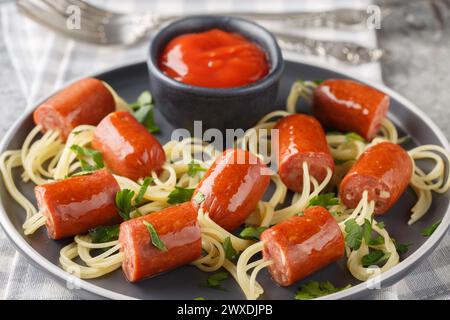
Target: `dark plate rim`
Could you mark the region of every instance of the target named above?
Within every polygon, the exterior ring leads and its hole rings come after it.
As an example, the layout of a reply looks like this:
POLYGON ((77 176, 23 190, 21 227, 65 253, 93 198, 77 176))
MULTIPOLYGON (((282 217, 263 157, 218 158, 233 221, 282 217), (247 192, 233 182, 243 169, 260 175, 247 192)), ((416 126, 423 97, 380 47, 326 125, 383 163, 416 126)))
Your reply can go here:
MULTIPOLYGON (((71 281, 73 276, 66 272, 58 265, 54 264, 41 255, 25 240, 25 236, 16 229, 10 220, 3 205, 3 199, 0 198, 0 224, 8 237, 19 251, 34 264, 38 266, 58 280, 66 282, 71 281)), ((445 214, 440 225, 432 235, 412 254, 393 268, 382 274, 379 278, 380 285, 385 286, 390 285, 400 280, 400 276, 413 268, 418 262, 426 257, 438 244, 445 234, 450 225, 450 203, 445 214)), ((303 61, 298 59, 293 60, 284 58, 288 61, 334 72, 348 78, 355 79, 374 87, 384 92, 421 118, 424 123, 431 129, 436 136, 443 147, 450 151, 450 146, 448 140, 436 124, 420 109, 400 94, 382 84, 366 80, 342 71, 342 68, 336 68, 323 64, 303 61)), ((136 299, 136 298, 109 290, 93 284, 85 280, 80 280, 78 283, 81 289, 95 296, 111 299, 136 299)), ((365 281, 348 289, 320 298, 325 300, 344 299, 350 299, 360 294, 364 291, 369 292, 370 289, 365 281)), ((0 154, 5 151, 12 138, 19 129, 22 123, 31 115, 35 108, 25 110, 23 115, 17 119, 5 135, 0 144, 0 154)), ((84 77, 89 76, 95 77, 122 69, 126 69, 131 68, 139 64, 145 64, 145 60, 139 60, 128 63, 103 70, 92 75, 84 75, 68 82, 62 85, 61 88, 66 86, 84 77)), ((36 103, 37 106, 49 97, 60 90, 60 89, 36 103)))

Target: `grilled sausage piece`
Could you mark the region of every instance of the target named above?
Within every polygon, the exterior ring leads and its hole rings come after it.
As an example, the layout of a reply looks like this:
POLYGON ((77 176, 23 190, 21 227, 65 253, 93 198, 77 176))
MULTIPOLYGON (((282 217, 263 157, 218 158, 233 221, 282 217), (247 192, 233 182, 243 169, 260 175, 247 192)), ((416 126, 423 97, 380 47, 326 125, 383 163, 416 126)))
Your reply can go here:
POLYGON ((43 131, 52 130, 59 131, 63 142, 73 129, 79 125, 96 125, 107 115, 115 110, 115 102, 111 93, 100 80, 93 78, 84 78, 63 89, 47 100, 43 103, 35 110, 33 115, 35 124, 42 126, 43 131))
POLYGON ((268 267, 273 279, 282 286, 289 286, 331 263, 343 257, 345 252, 344 238, 340 228, 333 216, 324 208, 319 206, 315 206, 305 210, 303 216, 294 216, 264 231, 261 236, 261 241, 264 241, 263 256, 265 260, 271 260, 274 262, 268 267))
POLYGON ((129 281, 134 282, 175 268, 191 262, 200 257, 202 249, 200 229, 197 220, 197 213, 193 208, 189 201, 183 204, 167 208, 159 212, 154 213, 121 223, 120 230, 119 241, 121 245, 121 250, 124 254, 124 260, 122 266, 124 273, 129 281), (162 251, 153 245, 151 236, 144 221, 149 222, 154 228, 159 237, 166 247, 167 251, 162 251))
POLYGON ((104 225, 118 224, 121 220, 115 205, 115 197, 120 188, 114 177, 105 168, 89 175, 79 176, 45 184, 39 185, 35 187, 35 195, 37 199, 39 210, 47 219, 46 224, 49 236, 55 240, 80 234, 86 233, 89 229, 104 225))
POLYGON ((310 175, 317 179, 319 183, 325 179, 327 172, 327 167, 334 171, 334 162, 326 140, 325 133, 320 124, 316 119, 310 116, 301 114, 295 114, 280 119, 273 129, 278 129, 278 145, 275 149, 278 161, 278 168, 280 177, 284 184, 290 189, 296 192, 301 192, 303 187, 303 162, 307 162, 310 175))
POLYGON ((339 190, 341 202, 350 208, 355 208, 361 199, 364 190, 368 190, 368 201, 375 200, 375 213, 379 215, 386 213, 394 204, 404 192, 411 180, 413 167, 411 159, 406 151, 398 145, 388 142, 382 142, 371 147, 366 150, 352 167, 341 182, 339 190))
POLYGON ((356 132, 370 142, 376 136, 381 126, 382 121, 386 115, 389 108, 390 100, 389 96, 367 85, 350 80, 345 80, 331 79, 323 82, 315 89, 313 99, 313 114, 325 128, 347 132, 356 132))
POLYGON ((127 177, 134 180, 148 176, 152 170, 158 171, 166 160, 164 151, 162 146, 156 138, 127 111, 113 112, 103 119, 94 131, 94 136, 92 142, 92 147, 100 152, 107 166, 116 174, 127 177))
POLYGON ((206 173, 204 177, 197 187, 192 198, 192 204, 197 211, 201 205, 204 211, 208 213, 212 220, 225 229, 231 231, 235 229, 243 223, 255 208, 263 196, 269 184, 270 180, 267 166, 257 157, 246 151, 239 149, 228 149, 219 157, 206 173), (204 196, 204 200, 201 204, 197 203, 196 198, 199 192, 204 196))

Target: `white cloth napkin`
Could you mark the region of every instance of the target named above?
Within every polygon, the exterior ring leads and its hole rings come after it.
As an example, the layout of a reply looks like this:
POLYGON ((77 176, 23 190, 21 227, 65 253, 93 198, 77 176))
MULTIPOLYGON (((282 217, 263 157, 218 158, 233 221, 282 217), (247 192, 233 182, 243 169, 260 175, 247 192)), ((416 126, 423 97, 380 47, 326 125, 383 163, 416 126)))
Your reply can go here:
MULTIPOLYGON (((10 3, 0 7, 3 38, 23 94, 26 99, 28 107, 33 107, 38 99, 47 95, 73 78, 98 72, 107 68, 145 59, 147 43, 125 49, 101 47, 75 41, 54 33, 19 14, 14 4, 10 3)), ((149 1, 138 0, 128 1, 111 0, 107 1, 94 1, 110 9, 129 12, 153 10, 159 13, 181 14, 196 13, 210 13, 227 10, 256 12, 254 11, 287 12, 297 10, 323 10, 348 6, 355 7, 355 2, 350 0, 338 1, 327 0, 321 1, 313 0, 293 1, 271 0, 264 1, 250 0, 223 0, 219 1, 207 0, 171 0, 149 1)), ((48 277, 45 273, 30 266, 25 258, 16 252, 1 230, 0 232, 0 298, 7 299, 74 299, 78 297, 73 292, 48 277)), ((405 279, 394 286, 383 290, 374 290, 373 299, 414 299, 434 298, 447 295, 450 289, 448 259, 450 255, 450 240, 448 236, 434 253, 405 279)), ((376 47, 376 36, 374 31, 370 30, 354 33, 322 29, 320 30, 295 30, 296 33, 322 39, 354 41, 366 46, 376 47)), ((381 82, 381 70, 378 62, 359 66, 332 65, 335 67, 353 75, 381 82)), ((324 62, 318 58, 302 56, 285 53, 286 58, 301 61, 324 62)), ((356 2, 359 8, 367 8, 370 0, 356 2)))

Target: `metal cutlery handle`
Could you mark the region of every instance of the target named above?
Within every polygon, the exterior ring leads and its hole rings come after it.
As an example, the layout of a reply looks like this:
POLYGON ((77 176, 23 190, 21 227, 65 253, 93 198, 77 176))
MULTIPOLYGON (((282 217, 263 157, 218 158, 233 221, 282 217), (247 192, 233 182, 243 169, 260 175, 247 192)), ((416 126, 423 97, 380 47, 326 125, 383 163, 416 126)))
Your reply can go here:
MULTIPOLYGON (((257 21, 278 22, 287 27, 289 26, 303 28, 321 28, 352 29, 361 28, 365 26, 368 15, 365 10, 353 9, 336 9, 334 10, 313 12, 315 11, 303 12, 257 13, 243 12, 223 12, 211 13, 217 15, 222 15, 235 16, 257 21)), ((157 18, 162 22, 179 18, 181 16, 167 16, 161 15, 157 18)))
POLYGON ((329 58, 333 58, 340 61, 356 65, 378 61, 381 57, 383 53, 383 50, 376 48, 368 48, 352 42, 318 40, 309 38, 275 33, 279 44, 282 49, 297 53, 317 56, 329 58))
POLYGON ((323 28, 350 29, 361 28, 365 26, 368 14, 364 10, 350 9, 337 9, 335 10, 316 12, 301 12, 279 13, 275 14, 267 13, 236 13, 236 15, 253 20, 266 21, 277 21, 287 26, 293 26, 301 28, 323 28))

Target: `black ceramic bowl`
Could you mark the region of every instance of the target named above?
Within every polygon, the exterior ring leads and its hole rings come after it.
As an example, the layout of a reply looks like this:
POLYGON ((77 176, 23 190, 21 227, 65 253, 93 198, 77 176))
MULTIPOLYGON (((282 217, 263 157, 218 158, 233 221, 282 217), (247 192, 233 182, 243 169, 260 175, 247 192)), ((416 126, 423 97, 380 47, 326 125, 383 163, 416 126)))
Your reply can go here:
POLYGON ((152 38, 149 49, 149 56, 147 62, 150 79, 150 87, 156 106, 170 123, 177 127, 192 130, 194 121, 198 120, 202 121, 202 129, 216 128, 222 131, 226 129, 249 128, 264 115, 273 110, 280 78, 283 70, 284 64, 281 51, 274 37, 264 28, 252 22, 239 18, 223 16, 192 16, 174 22, 162 29, 152 38), (177 81, 165 75, 158 67, 158 60, 162 51, 168 42, 175 37, 182 34, 206 31, 213 28, 218 28, 226 31, 238 33, 257 44, 266 52, 270 66, 269 72, 263 79, 245 86, 230 88, 209 88, 190 85, 177 81))

